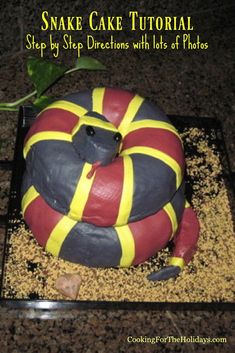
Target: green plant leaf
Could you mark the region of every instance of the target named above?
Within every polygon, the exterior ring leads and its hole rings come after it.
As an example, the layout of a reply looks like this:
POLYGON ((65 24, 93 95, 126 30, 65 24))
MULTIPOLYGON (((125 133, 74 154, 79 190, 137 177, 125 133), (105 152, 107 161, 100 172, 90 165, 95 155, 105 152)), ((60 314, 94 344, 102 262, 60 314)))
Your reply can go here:
POLYGON ((33 105, 40 110, 43 110, 45 108, 55 100, 53 97, 45 96, 46 95, 41 95, 41 96, 37 98, 33 101, 33 105))
POLYGON ((77 71, 78 70, 99 70, 106 70, 106 68, 101 62, 96 59, 86 56, 82 56, 76 60, 74 68, 71 69, 66 72, 66 74, 77 71))
POLYGON ((96 59, 95 59, 91 57, 86 56, 82 56, 76 60, 74 68, 78 69, 98 70, 105 70, 106 68, 101 62, 96 59))
POLYGON ((27 68, 29 76, 30 76, 37 91, 37 97, 40 97, 43 92, 45 91, 61 77, 62 77, 67 70, 67 68, 63 65, 52 62, 51 61, 39 58, 29 57, 27 61, 27 68))

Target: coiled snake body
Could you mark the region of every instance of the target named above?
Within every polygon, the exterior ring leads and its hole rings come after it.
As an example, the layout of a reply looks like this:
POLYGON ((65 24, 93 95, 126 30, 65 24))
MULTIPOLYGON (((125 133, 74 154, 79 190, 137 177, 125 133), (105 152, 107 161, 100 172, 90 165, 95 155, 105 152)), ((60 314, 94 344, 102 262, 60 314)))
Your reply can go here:
POLYGON ((26 160, 26 168, 22 188, 22 208, 24 217, 37 240, 46 250, 69 261, 95 267, 126 266, 136 265, 144 261, 166 246, 170 239, 174 240, 175 246, 168 265, 159 271, 150 275, 148 279, 157 280, 166 279, 177 275, 185 264, 189 262, 195 251, 199 230, 198 222, 195 213, 185 200, 184 191, 184 157, 182 145, 179 135, 166 116, 156 106, 139 96, 128 91, 110 88, 95 88, 95 89, 72 94, 53 103, 40 113, 26 137, 24 147, 24 156, 26 160))

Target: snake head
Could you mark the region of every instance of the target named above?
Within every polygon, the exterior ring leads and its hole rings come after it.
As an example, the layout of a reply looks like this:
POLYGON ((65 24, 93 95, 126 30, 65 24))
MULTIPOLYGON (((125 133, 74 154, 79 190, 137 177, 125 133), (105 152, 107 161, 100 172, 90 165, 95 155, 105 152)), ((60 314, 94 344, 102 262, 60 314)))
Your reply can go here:
POLYGON ((102 115, 95 112, 87 112, 84 116, 80 118, 78 123, 75 127, 72 134, 73 135, 72 140, 75 149, 79 155, 80 158, 85 161, 92 164, 97 163, 104 166, 112 162, 117 155, 120 151, 121 141, 122 143, 122 137, 117 128, 111 123, 102 115))

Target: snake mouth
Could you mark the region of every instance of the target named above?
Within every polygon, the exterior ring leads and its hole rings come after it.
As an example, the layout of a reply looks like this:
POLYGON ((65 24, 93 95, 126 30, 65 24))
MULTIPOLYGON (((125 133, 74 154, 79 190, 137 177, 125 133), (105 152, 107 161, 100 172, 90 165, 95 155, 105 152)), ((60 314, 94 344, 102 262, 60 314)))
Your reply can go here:
POLYGON ((94 174, 98 167, 99 167, 103 164, 99 161, 95 161, 97 162, 93 163, 90 170, 87 174, 87 178, 90 179, 92 178, 94 174))
MULTIPOLYGON (((89 172, 87 173, 86 177, 89 179, 91 179, 93 176, 98 167, 99 167, 103 164, 102 163, 101 161, 96 161, 91 164, 91 168, 89 172)), ((85 157, 80 154, 79 155, 80 159, 84 162, 87 162, 86 157, 85 157)))
MULTIPOLYGON (((92 163, 90 171, 88 172, 87 177, 88 179, 92 178, 97 169, 101 166, 104 166, 103 162, 99 160, 100 161, 96 161, 92 163)), ((118 153, 114 156, 113 157, 111 161, 112 162, 117 158, 119 157, 119 153, 118 153)), ((84 159, 83 157, 83 161, 86 161, 85 157, 84 159)))
MULTIPOLYGON (((96 161, 92 163, 90 171, 87 173, 87 177, 88 179, 92 178, 97 169, 101 166, 103 166, 107 165, 102 162, 104 161, 99 160, 97 161, 96 161)), ((119 157, 119 153, 116 153, 116 155, 114 155, 110 162, 112 162, 117 158, 119 157)), ((83 161, 86 161, 86 158, 83 158, 83 161)))

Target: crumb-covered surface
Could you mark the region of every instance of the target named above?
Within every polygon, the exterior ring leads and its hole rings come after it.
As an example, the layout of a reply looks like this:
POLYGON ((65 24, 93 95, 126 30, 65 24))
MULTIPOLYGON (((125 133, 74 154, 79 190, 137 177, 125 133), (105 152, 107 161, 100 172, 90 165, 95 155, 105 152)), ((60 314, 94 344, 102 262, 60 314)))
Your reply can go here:
POLYGON ((170 253, 169 249, 164 249, 153 258, 141 265, 128 268, 93 269, 80 265, 70 263, 47 254, 37 243, 22 221, 14 225, 14 220, 9 242, 9 254, 5 265, 4 286, 3 294, 6 298, 29 299, 41 299, 56 300, 65 299, 55 288, 56 279, 66 273, 79 273, 83 279, 77 300, 100 301, 181 302, 233 302, 235 298, 234 284, 235 276, 235 240, 232 217, 224 176, 225 172, 221 162, 221 156, 215 129, 208 134, 205 129, 193 128, 187 128, 181 133, 185 146, 186 161, 188 178, 191 188, 192 203, 198 215, 201 228, 197 251, 193 259, 177 279, 171 279, 166 282, 150 282, 145 278, 149 273, 159 269, 166 263, 170 253))

